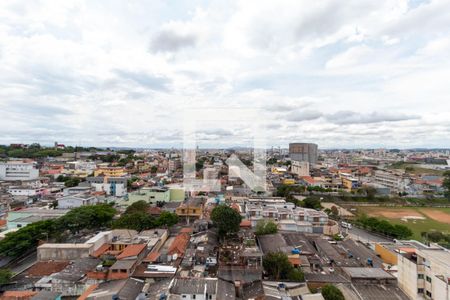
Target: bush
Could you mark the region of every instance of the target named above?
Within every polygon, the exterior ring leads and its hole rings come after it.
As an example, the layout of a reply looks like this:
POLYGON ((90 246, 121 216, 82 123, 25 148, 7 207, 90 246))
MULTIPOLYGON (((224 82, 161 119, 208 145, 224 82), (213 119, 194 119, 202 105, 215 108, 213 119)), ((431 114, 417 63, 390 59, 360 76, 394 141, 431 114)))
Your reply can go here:
POLYGON ((273 234, 278 232, 278 228, 276 224, 273 221, 269 220, 268 221, 263 219, 263 220, 258 221, 257 226, 256 224, 256 229, 255 233, 256 235, 260 235, 273 234))
POLYGON ((322 288, 321 293, 325 300, 345 300, 345 298, 341 291, 336 287, 332 285, 326 285, 322 288))

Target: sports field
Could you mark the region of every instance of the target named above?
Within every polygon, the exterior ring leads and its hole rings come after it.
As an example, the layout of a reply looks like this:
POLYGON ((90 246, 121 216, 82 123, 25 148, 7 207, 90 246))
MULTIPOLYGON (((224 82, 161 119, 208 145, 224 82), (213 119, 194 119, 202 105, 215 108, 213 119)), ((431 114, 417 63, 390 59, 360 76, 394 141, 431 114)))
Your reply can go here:
POLYGON ((409 227, 413 232, 413 238, 421 241, 421 232, 426 232, 434 230, 440 231, 446 233, 450 233, 450 208, 413 207, 357 207, 359 213, 366 213, 368 216, 380 218, 388 220, 392 223, 397 224, 401 224, 409 227))

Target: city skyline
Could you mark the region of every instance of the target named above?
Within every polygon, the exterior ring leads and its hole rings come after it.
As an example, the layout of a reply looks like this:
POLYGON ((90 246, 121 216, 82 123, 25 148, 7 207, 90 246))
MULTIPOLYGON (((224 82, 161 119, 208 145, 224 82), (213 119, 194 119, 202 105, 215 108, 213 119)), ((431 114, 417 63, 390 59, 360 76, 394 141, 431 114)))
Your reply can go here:
MULTIPOLYGON (((449 148, 450 121, 448 117, 450 88, 446 82, 450 75, 449 1, 394 1, 348 1, 344 7, 333 0, 314 3, 307 1, 256 2, 202 1, 183 1, 174 6, 162 1, 132 3, 113 2, 106 6, 102 2, 82 1, 2 2, 0 7, 0 106, 2 113, 0 124, 0 144, 37 142, 49 145, 56 141, 70 145, 166 148, 183 145, 183 111, 192 108, 231 107, 237 109, 260 109, 271 146, 286 145, 291 141, 315 142, 323 149, 348 148, 449 148)), ((246 146, 246 127, 216 124, 202 131, 203 147, 246 146)))

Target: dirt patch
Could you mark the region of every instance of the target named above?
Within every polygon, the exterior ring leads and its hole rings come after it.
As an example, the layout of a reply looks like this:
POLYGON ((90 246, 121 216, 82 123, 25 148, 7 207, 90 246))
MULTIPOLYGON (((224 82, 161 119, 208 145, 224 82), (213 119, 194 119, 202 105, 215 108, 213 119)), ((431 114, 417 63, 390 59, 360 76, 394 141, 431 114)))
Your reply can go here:
POLYGON ((374 217, 378 216, 383 217, 390 219, 401 219, 407 217, 423 217, 423 215, 413 210, 400 210, 402 209, 396 210, 388 209, 384 210, 382 209, 378 209, 368 213, 370 216, 374 216, 374 217))
POLYGON ((436 221, 443 223, 450 224, 450 214, 447 213, 439 210, 423 210, 422 212, 428 217, 436 221))

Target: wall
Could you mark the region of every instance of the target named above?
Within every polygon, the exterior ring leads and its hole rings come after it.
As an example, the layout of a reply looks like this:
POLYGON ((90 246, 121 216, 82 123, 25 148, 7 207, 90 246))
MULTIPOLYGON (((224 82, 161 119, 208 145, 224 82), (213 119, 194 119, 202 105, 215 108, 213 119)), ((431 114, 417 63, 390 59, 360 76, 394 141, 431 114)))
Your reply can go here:
POLYGON ((411 261, 407 258, 399 254, 397 255, 398 263, 398 286, 412 299, 417 299, 417 265, 411 261))
POLYGON ((66 244, 65 243, 66 247, 37 247, 37 255, 38 261, 55 260, 72 260, 82 258, 88 258, 93 251, 93 245, 87 245, 84 247, 71 246, 71 244, 66 244))
POLYGON ((376 243, 378 244, 375 244, 375 253, 380 256, 380 257, 383 261, 385 263, 392 265, 397 265, 398 261, 397 257, 397 253, 396 253, 380 244, 376 243))

